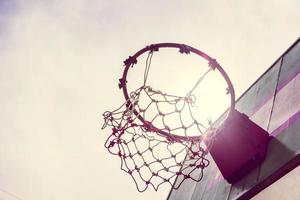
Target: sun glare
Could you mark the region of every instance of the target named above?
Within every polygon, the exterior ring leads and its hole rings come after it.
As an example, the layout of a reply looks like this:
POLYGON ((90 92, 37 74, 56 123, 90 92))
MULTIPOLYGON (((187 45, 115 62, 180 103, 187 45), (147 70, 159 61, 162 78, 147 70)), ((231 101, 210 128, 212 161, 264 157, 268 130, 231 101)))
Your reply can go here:
MULTIPOLYGON (((214 70, 209 66, 207 61, 199 56, 192 53, 190 54, 182 54, 178 52, 178 49, 160 49, 159 52, 154 52, 152 58, 146 85, 165 94, 177 96, 190 99, 189 106, 189 107, 184 108, 191 111, 193 117, 192 119, 189 112, 182 112, 179 118, 174 116, 168 120, 168 123, 172 123, 175 128, 179 123, 183 122, 188 127, 190 122, 195 119, 204 127, 203 132, 230 107, 230 95, 226 93, 227 83, 217 69, 214 70)), ((145 68, 147 60, 147 55, 143 55, 139 59, 137 64, 130 71, 128 75, 128 90, 133 91, 143 84, 145 68)), ((156 107, 150 107, 147 115, 155 116, 157 112, 156 107)), ((160 105, 162 110, 168 110, 168 106, 164 105, 160 105)), ((200 135, 199 131, 197 132, 193 132, 192 135, 200 135)))

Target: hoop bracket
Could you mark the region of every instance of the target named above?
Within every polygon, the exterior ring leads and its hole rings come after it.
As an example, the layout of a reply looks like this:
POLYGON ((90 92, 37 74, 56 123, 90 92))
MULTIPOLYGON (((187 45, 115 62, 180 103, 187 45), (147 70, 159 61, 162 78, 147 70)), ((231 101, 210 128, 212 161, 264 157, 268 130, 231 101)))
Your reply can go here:
POLYGON ((220 67, 220 65, 217 61, 216 59, 210 59, 209 64, 209 65, 212 69, 213 70, 214 70, 219 67, 220 67))
POLYGON ((119 89, 122 89, 126 84, 127 82, 128 81, 122 78, 119 79, 119 85, 118 83, 119 89))
POLYGON ((179 48, 179 52, 183 54, 186 53, 184 54, 189 54, 190 52, 190 50, 188 46, 184 44, 181 44, 179 48))
POLYGON ((136 57, 130 56, 128 57, 130 58, 128 58, 123 62, 125 66, 133 64, 137 64, 137 60, 136 57))
POLYGON ((151 44, 150 46, 146 46, 150 49, 151 52, 158 51, 159 51, 159 46, 155 44, 151 44))

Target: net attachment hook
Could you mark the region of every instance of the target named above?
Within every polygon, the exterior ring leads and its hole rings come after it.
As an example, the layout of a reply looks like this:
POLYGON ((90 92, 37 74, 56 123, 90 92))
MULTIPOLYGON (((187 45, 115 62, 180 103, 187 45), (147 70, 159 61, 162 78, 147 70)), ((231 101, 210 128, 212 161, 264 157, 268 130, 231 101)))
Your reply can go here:
POLYGON ((136 57, 132 56, 128 56, 130 57, 128 58, 123 62, 125 66, 137 64, 137 60, 136 57))

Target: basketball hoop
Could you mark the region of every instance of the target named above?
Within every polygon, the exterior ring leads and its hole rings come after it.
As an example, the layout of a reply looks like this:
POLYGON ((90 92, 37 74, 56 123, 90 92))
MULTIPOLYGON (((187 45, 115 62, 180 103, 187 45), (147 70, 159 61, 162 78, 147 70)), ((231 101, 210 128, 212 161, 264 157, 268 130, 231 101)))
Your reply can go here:
POLYGON ((184 180, 189 179, 196 181, 200 181, 203 176, 203 170, 210 164, 206 156, 213 142, 214 131, 217 129, 212 126, 207 126, 197 120, 195 117, 192 109, 196 101, 193 92, 210 71, 218 71, 227 83, 227 92, 230 97, 230 107, 224 121, 234 112, 235 102, 235 96, 232 84, 226 73, 216 60, 199 50, 184 44, 168 43, 160 43, 158 44, 153 44, 142 49, 124 61, 125 67, 122 78, 119 79, 119 88, 123 90, 123 94, 125 98, 124 104, 114 111, 106 111, 103 115, 105 123, 102 128, 109 126, 112 127, 112 132, 106 141, 105 146, 111 154, 119 156, 121 160, 121 169, 132 176, 139 191, 143 192, 151 185, 156 191, 162 183, 169 183, 173 189, 178 189, 184 180), (147 85, 147 80, 153 54, 163 48, 172 48, 178 49, 181 54, 194 54, 207 61, 208 65, 208 69, 198 80, 192 89, 187 92, 185 96, 169 94, 147 85), (127 85, 127 76, 129 69, 134 67, 137 63, 140 56, 148 52, 144 74, 144 80, 142 85, 134 91, 129 92, 127 85), (178 116, 178 123, 181 125, 175 127, 165 119, 170 116, 178 116), (155 107, 156 111, 149 118, 149 107, 155 107), (190 123, 186 124, 182 121, 183 116, 189 118, 190 123), (177 181, 173 183, 176 176, 181 177, 181 181, 177 181), (163 107, 169 107, 168 111, 164 111, 163 107), (197 131, 198 135, 192 135, 191 132, 196 133, 197 131), (157 122, 159 118, 160 123, 157 122))

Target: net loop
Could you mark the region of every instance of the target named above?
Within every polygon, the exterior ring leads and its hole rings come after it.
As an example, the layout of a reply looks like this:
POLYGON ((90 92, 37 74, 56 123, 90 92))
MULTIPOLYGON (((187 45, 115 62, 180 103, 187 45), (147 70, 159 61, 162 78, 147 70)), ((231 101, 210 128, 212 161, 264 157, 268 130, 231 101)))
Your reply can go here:
POLYGON ((209 162, 205 156, 207 155, 206 147, 200 144, 203 139, 200 135, 194 139, 190 138, 187 132, 195 126, 197 130, 201 132, 202 125, 190 115, 193 122, 189 124, 185 124, 181 121, 179 126, 172 126, 164 122, 167 116, 177 115, 179 116, 185 111, 191 109, 188 107, 194 105, 196 100, 195 96, 191 94, 187 96, 183 97, 167 94, 159 90, 156 90, 148 86, 143 85, 135 91, 130 94, 130 98, 120 107, 113 111, 107 111, 103 113, 104 123, 103 127, 112 126, 112 133, 105 143, 105 146, 109 152, 121 158, 121 169, 129 174, 135 182, 137 187, 140 192, 146 190, 149 186, 157 190, 160 185, 164 183, 168 183, 176 190, 184 180, 189 179, 200 181, 203 175, 203 170, 208 166, 209 162), (173 107, 173 111, 167 112, 160 108, 161 104, 166 104, 171 107, 173 107), (155 114, 151 117, 146 116, 151 106, 157 109, 155 114), (176 182, 175 186, 173 182, 177 176, 181 177, 183 181, 176 182), (156 124, 158 117, 162 122, 161 127, 156 124), (173 132, 181 130, 182 135, 177 135, 173 132), (147 100, 150 102, 145 105, 139 103, 147 100), (143 116, 144 120, 140 120, 138 116, 143 116))

